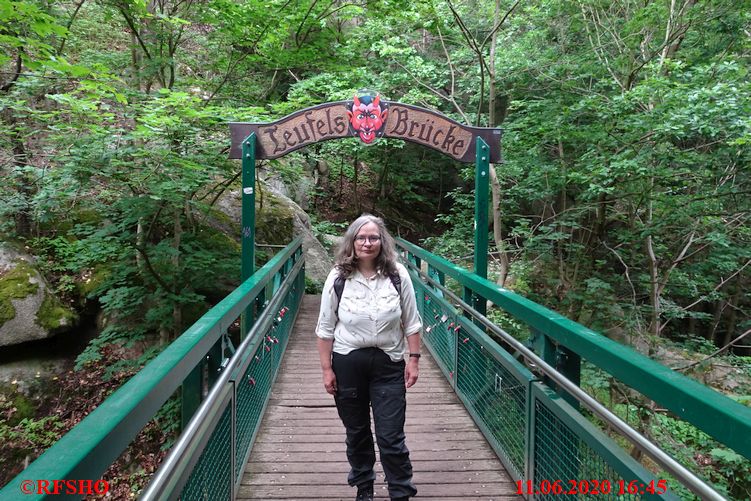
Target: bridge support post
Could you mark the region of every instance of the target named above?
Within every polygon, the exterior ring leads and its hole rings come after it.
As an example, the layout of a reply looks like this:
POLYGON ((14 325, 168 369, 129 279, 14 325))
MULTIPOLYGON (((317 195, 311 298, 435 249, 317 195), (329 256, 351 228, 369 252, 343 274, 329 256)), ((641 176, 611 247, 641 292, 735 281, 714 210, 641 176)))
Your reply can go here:
MULTIPOLYGON (((241 258, 241 282, 246 281, 255 271, 255 173, 256 137, 255 133, 251 133, 242 143, 242 203, 241 258)), ((253 309, 251 305, 242 313, 241 326, 241 339, 244 339, 253 323, 253 309)))
MULTIPOLYGON (((488 221, 489 199, 489 168, 490 150, 488 145, 480 136, 476 138, 475 206, 474 235, 474 273, 483 278, 487 278, 488 260, 488 221)), ((483 315, 486 313, 486 299, 475 294, 472 294, 464 299, 483 315)))
MULTIPOLYGON (((572 382, 578 386, 580 382, 581 357, 576 353, 562 345, 554 343, 550 338, 540 331, 533 330, 533 336, 531 340, 534 351, 546 362, 572 382)), ((560 389, 560 387, 547 377, 543 379, 548 386, 555 389, 562 397, 566 402, 576 409, 580 408, 577 400, 565 391, 560 389)))
POLYGON ((185 378, 182 384, 181 391, 181 430, 184 430, 200 405, 202 399, 204 366, 202 360, 185 378))

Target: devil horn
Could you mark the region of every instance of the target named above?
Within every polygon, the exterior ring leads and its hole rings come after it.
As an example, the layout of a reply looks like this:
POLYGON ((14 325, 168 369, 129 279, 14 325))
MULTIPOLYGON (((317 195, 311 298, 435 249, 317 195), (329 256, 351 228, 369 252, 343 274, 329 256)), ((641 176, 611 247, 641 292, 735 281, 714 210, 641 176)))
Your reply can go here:
POLYGON ((357 95, 354 95, 354 105, 355 107, 359 107, 361 104, 359 99, 357 95))
POLYGON ((377 95, 373 101, 373 105, 374 107, 378 107, 379 105, 380 95, 377 95))

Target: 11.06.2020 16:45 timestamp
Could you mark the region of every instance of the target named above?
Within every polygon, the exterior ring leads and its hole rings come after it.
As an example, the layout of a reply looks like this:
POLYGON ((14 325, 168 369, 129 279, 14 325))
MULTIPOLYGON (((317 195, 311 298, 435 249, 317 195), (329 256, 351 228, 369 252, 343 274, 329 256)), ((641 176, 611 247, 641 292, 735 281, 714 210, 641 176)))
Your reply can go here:
POLYGON ((576 495, 580 494, 599 495, 615 494, 620 495, 638 495, 651 494, 661 495, 667 492, 667 481, 663 479, 644 482, 637 480, 628 481, 621 479, 613 481, 592 479, 588 480, 549 480, 545 479, 536 484, 531 480, 524 481, 520 480, 516 481, 517 487, 517 494, 524 495, 538 495, 542 494, 565 495, 576 495))

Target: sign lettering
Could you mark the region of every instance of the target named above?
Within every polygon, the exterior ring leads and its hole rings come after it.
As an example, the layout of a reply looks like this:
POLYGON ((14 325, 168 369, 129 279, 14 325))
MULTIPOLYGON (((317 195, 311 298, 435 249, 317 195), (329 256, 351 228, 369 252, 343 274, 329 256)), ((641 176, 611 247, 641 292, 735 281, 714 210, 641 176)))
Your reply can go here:
POLYGON ((376 108, 373 122, 358 122, 358 127, 353 129, 353 102, 356 108, 365 106, 355 95, 355 100, 328 103, 299 111, 272 123, 231 123, 232 144, 229 158, 241 158, 241 143, 253 131, 256 135, 256 159, 274 159, 313 143, 328 140, 359 136, 362 141, 369 143, 376 137, 392 138, 410 141, 441 152, 459 161, 470 163, 475 161, 475 141, 480 136, 489 146, 489 161, 495 164, 501 160, 500 143, 501 129, 471 127, 462 125, 441 114, 415 106, 393 102, 381 101, 376 97, 368 109, 376 108), (378 127, 375 131, 369 127, 371 123, 376 123, 378 127))

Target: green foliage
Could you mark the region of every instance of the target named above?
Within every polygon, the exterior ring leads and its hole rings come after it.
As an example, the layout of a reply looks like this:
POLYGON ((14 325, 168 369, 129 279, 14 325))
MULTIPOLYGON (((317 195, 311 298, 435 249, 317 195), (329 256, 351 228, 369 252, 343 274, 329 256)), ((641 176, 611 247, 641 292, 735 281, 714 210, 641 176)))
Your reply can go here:
MULTIPOLYGON (((707 435, 686 422, 665 415, 657 414, 654 420, 655 424, 650 432, 671 454, 684 464, 691 464, 705 476, 710 479, 715 487, 722 493, 732 499, 746 499, 751 493, 751 461, 733 451, 721 446, 707 435)), ((680 485, 676 483, 670 488, 681 489, 680 485)))
POLYGON ((348 225, 344 223, 338 223, 326 220, 321 220, 314 215, 311 215, 311 228, 315 236, 323 246, 330 249, 331 245, 329 241, 323 238, 328 235, 334 235, 336 236, 341 235, 348 225))
POLYGON ((154 419, 162 434, 167 437, 162 446, 162 451, 168 451, 174 444, 175 439, 178 437, 181 430, 181 400, 177 395, 173 395, 159 410, 154 419))
POLYGON ((59 437, 59 431, 61 427, 60 418, 57 416, 49 416, 38 419, 24 418, 18 424, 13 427, 8 426, 4 424, 0 424, 0 440, 7 441, 15 441, 21 439, 30 445, 29 447, 42 449, 50 447, 59 437))
POLYGON ((305 294, 320 294, 322 290, 323 284, 310 278, 311 277, 305 276, 305 294))
POLYGON ((439 237, 428 237, 422 243, 428 250, 449 259, 465 259, 468 253, 474 252, 468 244, 474 240, 473 218, 467 218, 467 212, 472 213, 474 205, 474 196, 460 188, 456 188, 445 195, 452 200, 451 213, 439 215, 435 221, 445 225, 449 228, 439 237))
POLYGON ((727 491, 730 496, 737 499, 748 498, 751 494, 751 461, 736 453, 725 448, 714 448, 710 452, 713 463, 715 475, 721 479, 725 479, 727 483, 727 491))

